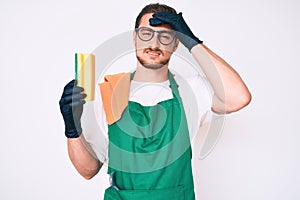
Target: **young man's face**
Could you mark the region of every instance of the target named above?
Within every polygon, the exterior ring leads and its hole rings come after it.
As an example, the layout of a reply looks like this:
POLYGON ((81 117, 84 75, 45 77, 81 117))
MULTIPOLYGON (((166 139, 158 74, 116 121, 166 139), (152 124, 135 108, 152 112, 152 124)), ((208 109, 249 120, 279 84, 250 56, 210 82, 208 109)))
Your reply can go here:
POLYGON ((134 36, 134 40, 136 49, 136 56, 140 64, 147 68, 152 69, 158 69, 165 66, 168 66, 169 61, 172 54, 176 49, 178 44, 178 40, 174 39, 170 44, 168 44, 170 40, 170 36, 169 32, 173 32, 172 31, 171 25, 165 24, 157 26, 151 26, 149 23, 149 19, 152 18, 153 13, 149 13, 144 15, 141 19, 140 23, 139 28, 146 27, 145 29, 138 31, 140 32, 135 32, 134 36), (154 32, 153 38, 150 37, 151 33, 151 29, 155 31, 167 31, 165 32, 160 32, 160 42, 158 36, 158 32, 154 32), (146 38, 152 38, 147 41, 142 41, 143 37, 146 38), (151 28, 148 31, 147 28, 151 28), (140 37, 137 35, 140 34, 140 37))

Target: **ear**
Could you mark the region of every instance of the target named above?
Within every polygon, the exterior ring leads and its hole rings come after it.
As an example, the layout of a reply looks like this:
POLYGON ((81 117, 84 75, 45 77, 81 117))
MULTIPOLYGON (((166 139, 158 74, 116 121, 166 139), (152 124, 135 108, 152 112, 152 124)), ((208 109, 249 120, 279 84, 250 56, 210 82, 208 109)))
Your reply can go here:
POLYGON ((180 39, 176 38, 173 50, 174 53, 177 49, 179 44, 179 40, 180 39))
POLYGON ((136 48, 136 39, 137 35, 135 30, 134 29, 132 35, 133 39, 132 37, 133 41, 133 42, 136 48))

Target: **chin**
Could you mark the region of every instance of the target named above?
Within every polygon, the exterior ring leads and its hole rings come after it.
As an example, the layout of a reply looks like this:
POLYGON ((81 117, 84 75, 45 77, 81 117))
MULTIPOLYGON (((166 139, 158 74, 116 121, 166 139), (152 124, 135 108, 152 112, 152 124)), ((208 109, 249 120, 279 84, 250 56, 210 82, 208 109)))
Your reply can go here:
POLYGON ((147 60, 142 58, 138 56, 137 57, 138 60, 142 66, 148 69, 160 69, 165 66, 169 63, 169 59, 166 59, 155 62, 153 60, 151 61, 147 61, 147 60))
POLYGON ((141 63, 143 67, 147 68, 148 69, 154 69, 152 70, 160 69, 166 65, 162 64, 151 64, 141 63))

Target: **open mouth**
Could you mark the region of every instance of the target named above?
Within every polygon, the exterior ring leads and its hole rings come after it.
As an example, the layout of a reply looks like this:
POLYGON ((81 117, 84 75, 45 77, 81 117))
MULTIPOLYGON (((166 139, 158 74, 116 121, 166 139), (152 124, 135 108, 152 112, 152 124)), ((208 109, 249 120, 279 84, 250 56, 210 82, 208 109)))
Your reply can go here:
POLYGON ((163 54, 159 51, 149 50, 148 49, 145 53, 151 56, 158 57, 162 55, 163 54))

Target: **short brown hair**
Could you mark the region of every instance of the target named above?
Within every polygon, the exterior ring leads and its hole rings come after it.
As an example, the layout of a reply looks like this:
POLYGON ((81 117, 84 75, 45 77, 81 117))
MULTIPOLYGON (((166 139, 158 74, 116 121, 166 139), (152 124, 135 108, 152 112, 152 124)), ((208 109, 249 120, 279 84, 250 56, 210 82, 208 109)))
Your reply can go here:
POLYGON ((175 14, 177 14, 176 10, 173 8, 164 4, 154 3, 156 4, 151 4, 147 5, 143 8, 139 14, 136 19, 135 26, 135 28, 138 28, 140 23, 140 21, 143 16, 144 15, 148 13, 154 13, 163 12, 167 12, 175 14))

